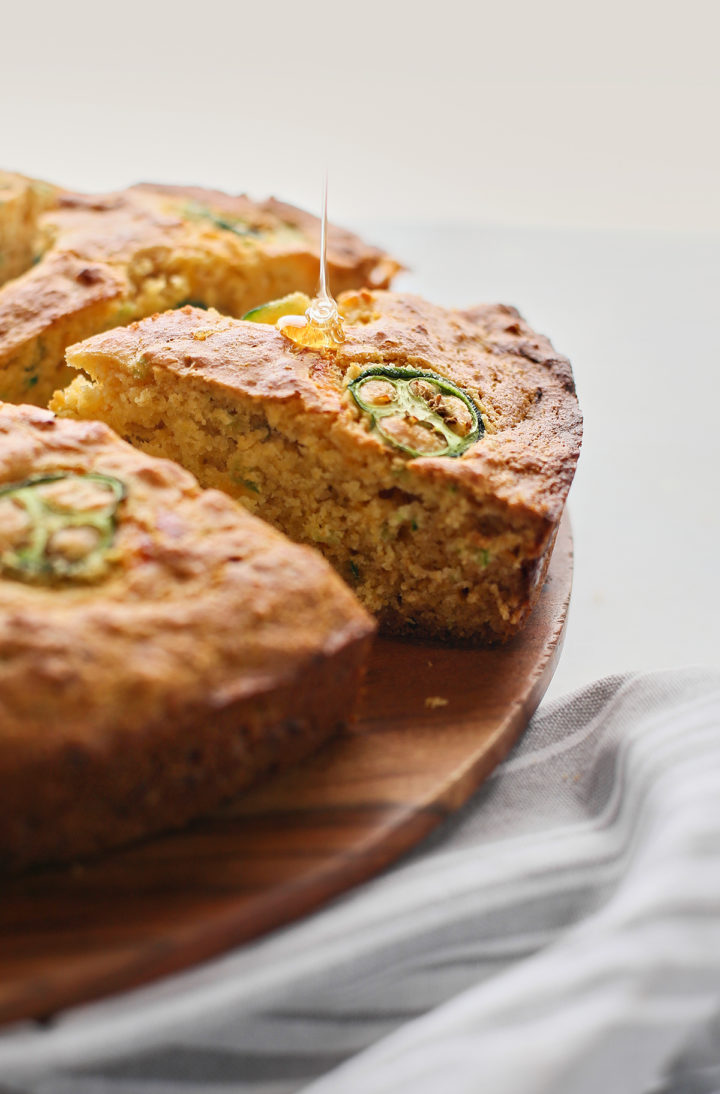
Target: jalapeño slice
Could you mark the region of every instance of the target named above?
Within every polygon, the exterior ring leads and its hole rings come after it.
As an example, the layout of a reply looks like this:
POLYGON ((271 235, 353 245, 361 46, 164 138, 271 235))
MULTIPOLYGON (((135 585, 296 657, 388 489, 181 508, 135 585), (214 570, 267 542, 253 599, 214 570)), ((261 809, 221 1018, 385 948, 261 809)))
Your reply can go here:
POLYGON ((59 471, 31 476, 24 481, 0 487, 0 501, 11 500, 25 519, 25 525, 20 530, 20 543, 0 552, 0 573, 26 581, 52 581, 70 578, 95 579, 103 575, 108 565, 107 554, 115 536, 117 508, 127 493, 124 484, 116 477, 96 472, 81 473, 59 471), (53 491, 53 487, 63 483, 70 485, 70 499, 63 501, 62 491, 53 491), (73 489, 80 492, 79 502, 71 497, 73 489))
POLYGON ((388 444, 414 457, 460 456, 483 435, 484 428, 479 411, 472 399, 454 383, 432 372, 373 365, 365 370, 348 386, 353 398, 361 410, 369 416, 371 425, 388 444))
POLYGON ((281 318, 288 315, 303 315, 311 303, 310 297, 301 292, 296 292, 268 302, 251 309, 243 315, 242 320, 273 325, 281 318))

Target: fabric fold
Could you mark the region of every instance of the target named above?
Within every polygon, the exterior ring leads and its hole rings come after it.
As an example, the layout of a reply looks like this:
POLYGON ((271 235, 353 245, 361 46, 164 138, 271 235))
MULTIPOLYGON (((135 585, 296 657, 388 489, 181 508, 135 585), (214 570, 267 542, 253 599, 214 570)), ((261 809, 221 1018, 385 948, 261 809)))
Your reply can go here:
POLYGON ((463 810, 399 865, 310 918, 188 973, 131 994, 67 1013, 48 1028, 16 1027, 0 1036, 0 1081, 32 1094, 278 1094, 433 1093, 578 1094, 671 1091, 671 1075, 691 1074, 695 1041, 706 1071, 714 1066, 703 1031, 720 1011, 720 671, 700 668, 609 678, 541 708, 516 748, 463 810))

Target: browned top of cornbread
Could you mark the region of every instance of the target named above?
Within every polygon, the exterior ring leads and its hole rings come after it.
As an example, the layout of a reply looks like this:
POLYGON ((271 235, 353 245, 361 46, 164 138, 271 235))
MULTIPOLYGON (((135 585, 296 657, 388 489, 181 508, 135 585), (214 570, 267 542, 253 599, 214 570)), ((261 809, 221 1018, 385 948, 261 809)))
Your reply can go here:
POLYGON ((27 583, 0 565, 0 772, 5 752, 17 767, 18 754, 36 757, 52 753, 61 745, 98 749, 157 722, 192 707, 218 712, 239 698, 259 696, 297 678, 308 665, 371 633, 374 625, 348 589, 315 550, 296 546, 217 491, 201 490, 192 476, 170 461, 151 458, 121 441, 103 423, 60 420, 38 408, 0 404, 0 488, 48 471, 97 472, 115 477, 126 485, 107 571, 92 582, 27 583))
MULTIPOLYGON (((40 216, 38 245, 42 259, 0 294, 0 361, 30 339, 39 336, 63 316, 75 314, 92 305, 133 299, 134 287, 157 274, 167 277, 182 272, 186 261, 222 264, 224 269, 238 267, 252 275, 253 261, 303 256, 318 262, 320 222, 310 214, 272 199, 261 202, 202 188, 141 184, 116 193, 96 196, 57 190, 50 208, 40 216)), ((342 285, 349 276, 352 284, 387 285, 399 266, 383 252, 348 232, 330 225, 328 235, 328 262, 332 283, 342 285)))
MULTIPOLYGON (((126 193, 157 197, 162 203, 168 199, 185 204, 194 203, 244 221, 254 229, 263 230, 277 235, 269 234, 264 246, 271 252, 283 253, 289 250, 307 249, 310 243, 313 255, 319 254, 320 220, 306 211, 272 197, 259 203, 243 195, 234 196, 213 189, 144 183, 132 188, 126 193)), ((328 227, 327 255, 330 277, 342 275, 343 270, 361 270, 368 285, 380 287, 387 284, 389 280, 399 269, 398 263, 381 250, 365 243, 356 235, 331 223, 328 227)))
POLYGON ((385 451, 388 461, 403 459, 371 430, 345 388, 364 366, 375 364, 433 370, 460 386, 473 398, 481 412, 486 433, 460 457, 427 457, 404 460, 416 475, 450 482, 480 499, 492 496, 553 521, 558 520, 573 476, 581 442, 581 419, 570 366, 545 337, 534 332, 513 307, 484 305, 465 310, 448 310, 412 296, 367 290, 342 294, 338 304, 346 322, 346 340, 331 356, 293 347, 273 326, 240 321, 188 307, 99 335, 69 349, 67 358, 72 367, 86 368, 102 382, 105 369, 133 368, 134 385, 143 373, 170 372, 180 379, 200 376, 221 397, 243 396, 262 401, 294 401, 301 412, 328 417, 327 443, 339 443, 351 433, 354 444, 385 451))

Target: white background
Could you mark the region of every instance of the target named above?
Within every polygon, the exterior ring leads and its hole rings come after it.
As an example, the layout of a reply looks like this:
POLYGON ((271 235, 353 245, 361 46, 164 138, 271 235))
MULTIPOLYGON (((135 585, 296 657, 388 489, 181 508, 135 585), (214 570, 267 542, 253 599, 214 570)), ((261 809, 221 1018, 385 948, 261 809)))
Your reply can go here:
POLYGON ((237 3, 67 3, 14 5, 3 14, 0 83, 2 166, 88 190, 114 189, 140 179, 199 183, 260 196, 271 193, 317 209, 322 171, 329 165, 331 216, 362 229, 414 268, 404 284, 447 305, 495 299, 514 303, 572 359, 586 420, 586 441, 571 501, 577 548, 576 586, 566 647, 552 690, 566 690, 606 672, 719 660, 720 646, 718 471, 720 200, 720 4, 715 0, 584 3, 580 0, 415 4, 366 0, 361 4, 237 3))
POLYGON ((3 165, 81 188, 114 188, 136 180, 189 181, 262 195, 273 191, 305 205, 316 205, 321 165, 330 163, 333 213, 340 220, 375 217, 559 225, 720 230, 720 143, 718 139, 720 6, 717 0, 514 0, 443 0, 434 4, 368 0, 357 3, 248 2, 128 0, 115 4, 68 0, 61 3, 5 4, 0 32, 3 165))

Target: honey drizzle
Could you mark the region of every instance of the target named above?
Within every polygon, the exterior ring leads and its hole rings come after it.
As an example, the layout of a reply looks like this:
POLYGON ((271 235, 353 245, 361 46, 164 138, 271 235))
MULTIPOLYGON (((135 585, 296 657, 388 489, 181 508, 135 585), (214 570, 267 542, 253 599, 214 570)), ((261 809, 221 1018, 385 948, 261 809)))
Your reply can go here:
POLYGON ((277 327, 286 338, 298 346, 318 349, 333 350, 345 340, 342 320, 335 301, 329 290, 327 263, 327 217, 328 177, 326 172, 324 178, 320 254, 320 274, 318 291, 304 315, 289 315, 281 317, 277 323, 277 327))

